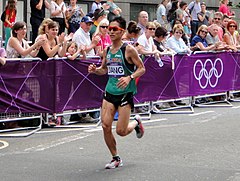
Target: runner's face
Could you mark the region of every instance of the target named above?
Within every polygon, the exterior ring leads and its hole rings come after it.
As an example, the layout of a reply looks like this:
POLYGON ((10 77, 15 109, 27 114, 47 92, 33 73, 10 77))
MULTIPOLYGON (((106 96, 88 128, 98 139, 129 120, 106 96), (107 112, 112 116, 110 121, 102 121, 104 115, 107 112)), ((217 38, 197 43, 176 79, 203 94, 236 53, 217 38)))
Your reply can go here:
POLYGON ((108 32, 110 36, 110 38, 112 41, 121 39, 125 31, 125 30, 120 27, 118 22, 114 22, 116 21, 112 22, 111 22, 108 28, 109 28, 109 31, 108 32))

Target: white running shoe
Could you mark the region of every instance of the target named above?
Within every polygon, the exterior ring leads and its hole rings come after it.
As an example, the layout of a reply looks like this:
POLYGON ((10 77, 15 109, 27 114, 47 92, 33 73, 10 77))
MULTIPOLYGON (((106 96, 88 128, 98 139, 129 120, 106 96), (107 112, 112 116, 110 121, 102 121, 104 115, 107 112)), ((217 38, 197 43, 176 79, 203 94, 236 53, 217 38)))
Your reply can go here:
POLYGON ((123 163, 121 159, 119 160, 115 160, 114 158, 111 162, 105 165, 105 169, 113 169, 118 167, 122 167, 123 165, 123 163))
POLYGON ((143 124, 142 124, 140 115, 136 115, 134 119, 138 122, 137 126, 135 128, 137 138, 142 138, 142 137, 144 134, 144 129, 143 124))

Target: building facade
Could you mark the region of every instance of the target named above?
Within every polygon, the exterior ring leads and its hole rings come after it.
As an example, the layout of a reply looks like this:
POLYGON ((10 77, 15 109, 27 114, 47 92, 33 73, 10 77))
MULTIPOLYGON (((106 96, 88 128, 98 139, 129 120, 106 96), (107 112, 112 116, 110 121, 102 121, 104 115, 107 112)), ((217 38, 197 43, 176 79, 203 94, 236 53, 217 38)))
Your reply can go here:
MULTIPOLYGON (((149 20, 153 20, 156 19, 156 13, 157 7, 161 0, 141 0, 143 1, 135 0, 130 1, 126 0, 115 0, 116 4, 123 10, 122 15, 127 21, 132 20, 133 20, 137 21, 137 17, 139 12, 143 10, 147 11, 149 14, 149 20)), ((30 0, 18 0, 17 7, 17 21, 23 21, 27 22, 28 28, 28 40, 31 34, 30 15, 30 0)), ((77 3, 81 5, 85 13, 86 13, 90 10, 93 0, 78 0, 77 3)), ((207 9, 217 10, 219 6, 219 1, 205 0, 205 1, 207 5, 207 9)), ((1 2, 0 0, 0 12, 3 12, 3 10, 6 4, 6 0, 2 0, 1 2)), ((236 16, 237 14, 236 20, 238 21, 240 18, 240 10, 238 9, 234 9, 236 16)), ((0 28, 0 35, 3 35, 3 24, 1 21, 0 28)), ((233 5, 234 4, 238 3, 237 0, 232 0, 233 5)), ((49 11, 46 11, 46 17, 49 17, 49 11)), ((65 0, 66 4, 68 4, 69 0, 65 0)), ((191 2, 191 0, 186 0, 187 3, 191 2)))

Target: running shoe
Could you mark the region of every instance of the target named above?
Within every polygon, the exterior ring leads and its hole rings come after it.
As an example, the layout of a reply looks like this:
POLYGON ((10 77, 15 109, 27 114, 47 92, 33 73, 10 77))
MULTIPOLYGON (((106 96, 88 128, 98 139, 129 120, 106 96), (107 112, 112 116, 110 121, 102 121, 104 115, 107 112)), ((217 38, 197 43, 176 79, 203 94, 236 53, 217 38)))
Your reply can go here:
POLYGON ((113 159, 111 162, 105 165, 105 169, 112 169, 123 166, 123 163, 121 159, 119 160, 113 159))
POLYGON ((137 126, 135 128, 137 138, 142 138, 142 137, 144 134, 144 129, 143 124, 142 124, 140 115, 136 115, 134 119, 138 122, 137 126))

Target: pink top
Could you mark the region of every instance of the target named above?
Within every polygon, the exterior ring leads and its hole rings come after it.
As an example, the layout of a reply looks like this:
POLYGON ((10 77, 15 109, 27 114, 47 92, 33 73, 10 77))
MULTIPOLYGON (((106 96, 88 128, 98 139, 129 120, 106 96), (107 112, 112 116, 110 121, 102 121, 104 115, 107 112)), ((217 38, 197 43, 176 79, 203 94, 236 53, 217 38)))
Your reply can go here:
POLYGON ((110 34, 106 34, 106 36, 104 37, 101 35, 100 37, 101 39, 97 45, 98 46, 102 46, 102 49, 106 49, 104 48, 108 46, 112 43, 109 35, 110 34))
POLYGON ((232 16, 232 12, 231 14, 229 7, 225 4, 221 4, 220 8, 219 6, 219 11, 223 13, 224 14, 229 15, 227 16, 232 16))

